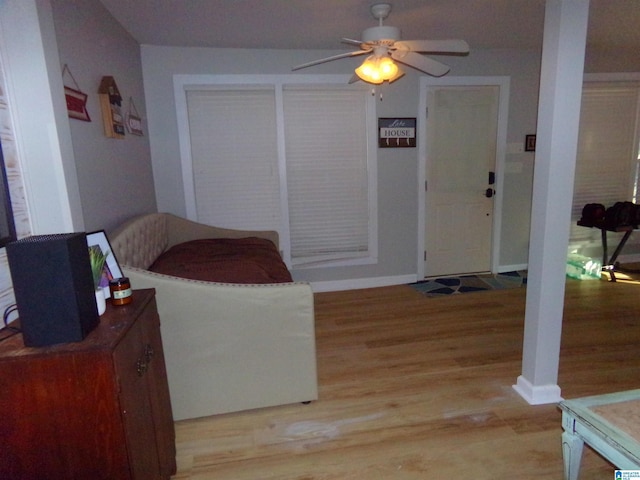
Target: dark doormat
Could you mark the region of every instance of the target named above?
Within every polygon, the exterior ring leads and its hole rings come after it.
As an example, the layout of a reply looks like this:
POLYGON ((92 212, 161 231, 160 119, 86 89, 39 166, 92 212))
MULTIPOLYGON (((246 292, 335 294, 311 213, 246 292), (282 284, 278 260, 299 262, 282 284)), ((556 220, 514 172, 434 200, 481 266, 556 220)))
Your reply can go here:
POLYGON ((527 278, 527 271, 513 271, 496 274, 477 274, 452 277, 447 277, 428 279, 414 283, 408 285, 424 295, 431 296, 436 296, 502 289, 517 288, 526 286, 527 278))

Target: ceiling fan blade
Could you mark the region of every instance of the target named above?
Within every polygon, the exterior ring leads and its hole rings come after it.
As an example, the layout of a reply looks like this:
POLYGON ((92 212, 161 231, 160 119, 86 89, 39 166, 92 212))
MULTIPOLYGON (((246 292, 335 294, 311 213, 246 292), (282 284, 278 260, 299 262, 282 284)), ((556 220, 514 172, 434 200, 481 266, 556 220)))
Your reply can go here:
POLYGON ((396 50, 391 55, 394 60, 433 76, 438 77, 442 76, 449 72, 450 68, 446 65, 415 52, 408 52, 396 50))
POLYGON ((362 41, 348 38, 342 38, 341 41, 343 43, 350 44, 358 46, 362 45, 363 43, 362 41))
POLYGON ((358 51, 350 52, 336 55, 317 60, 296 66, 292 68, 293 71, 316 65, 343 58, 355 56, 365 54, 370 52, 370 50, 360 50, 358 51))
POLYGON ((469 46, 466 41, 462 40, 402 40, 394 42, 394 46, 400 49, 404 49, 415 52, 444 53, 469 53, 469 46))

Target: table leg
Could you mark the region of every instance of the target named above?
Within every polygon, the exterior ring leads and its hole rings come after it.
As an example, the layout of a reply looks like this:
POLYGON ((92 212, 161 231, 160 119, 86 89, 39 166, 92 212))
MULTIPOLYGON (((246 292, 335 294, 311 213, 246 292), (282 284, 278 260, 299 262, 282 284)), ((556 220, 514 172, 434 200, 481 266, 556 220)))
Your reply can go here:
POLYGON ((633 230, 627 230, 621 239, 612 256, 608 259, 608 253, 607 234, 606 230, 602 229, 601 232, 602 237, 603 253, 603 269, 607 269, 609 271, 612 283, 616 281, 615 272, 616 267, 615 264, 618 256, 621 252, 625 245, 633 230))
POLYGON ((619 243, 613 254, 609 260, 609 264, 615 265, 618 256, 621 252, 625 245, 632 232, 632 230, 627 230, 629 231, 626 231, 619 243))
POLYGON ((614 266, 610 263, 608 253, 607 231, 605 229, 601 229, 601 237, 603 250, 602 269, 609 272, 611 281, 616 283, 616 279, 614 270, 614 266))
POLYGON ((583 440, 577 435, 565 430, 562 435, 562 444, 564 468, 564 480, 577 480, 579 472, 582 455, 584 444, 583 440))

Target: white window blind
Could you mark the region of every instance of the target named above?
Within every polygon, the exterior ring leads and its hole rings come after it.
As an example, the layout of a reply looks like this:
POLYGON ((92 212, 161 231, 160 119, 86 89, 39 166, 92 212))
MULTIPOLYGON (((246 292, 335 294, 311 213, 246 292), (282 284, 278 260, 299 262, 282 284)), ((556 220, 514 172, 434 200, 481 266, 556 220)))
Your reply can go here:
POLYGON ((275 93, 273 88, 259 89, 226 89, 190 90, 186 91, 194 188, 198 221, 208 224, 227 228, 280 230, 281 218, 277 140, 275 116, 275 93))
POLYGON ((288 194, 291 240, 291 256, 293 265, 326 260, 333 260, 369 256, 370 249, 368 173, 367 166, 367 137, 366 92, 361 90, 329 89, 320 90, 312 88, 292 87, 284 89, 283 96, 288 194))
POLYGON ((334 79, 321 86, 298 75, 268 78, 235 77, 205 78, 200 82, 181 78, 177 94, 186 93, 176 101, 179 117, 184 118, 181 134, 183 172, 186 178, 185 189, 188 206, 198 221, 229 228, 278 230, 284 259, 291 265, 304 266, 345 265, 371 263, 377 261, 375 139, 374 135, 375 101, 368 89, 345 85, 345 79, 334 79))
POLYGON ((636 84, 610 84, 585 84, 583 91, 578 146, 572 216, 571 244, 575 246, 600 245, 600 231, 576 226, 585 203, 600 203, 608 208, 618 201, 636 201, 638 153, 638 117, 640 86, 636 84))

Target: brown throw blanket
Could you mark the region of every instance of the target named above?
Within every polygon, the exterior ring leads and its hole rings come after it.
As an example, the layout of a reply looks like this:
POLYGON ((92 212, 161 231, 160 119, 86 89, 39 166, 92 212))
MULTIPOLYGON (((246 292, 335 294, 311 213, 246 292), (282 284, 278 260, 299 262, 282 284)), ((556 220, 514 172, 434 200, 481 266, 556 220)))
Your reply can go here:
POLYGON ((190 279, 225 283, 260 284, 292 282, 292 278, 277 249, 271 241, 255 237, 236 239, 204 239, 191 241, 176 245, 159 256, 149 269, 154 272, 190 279))

